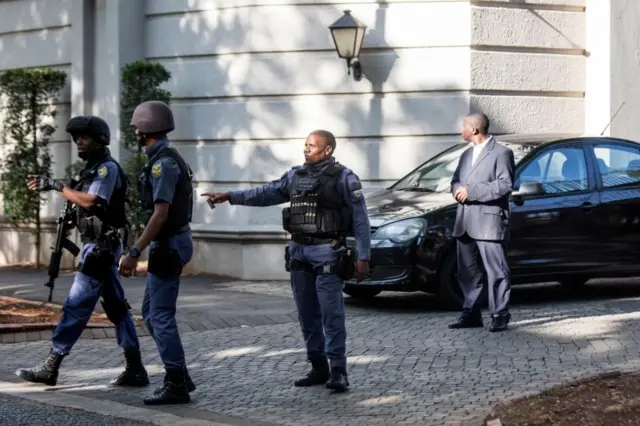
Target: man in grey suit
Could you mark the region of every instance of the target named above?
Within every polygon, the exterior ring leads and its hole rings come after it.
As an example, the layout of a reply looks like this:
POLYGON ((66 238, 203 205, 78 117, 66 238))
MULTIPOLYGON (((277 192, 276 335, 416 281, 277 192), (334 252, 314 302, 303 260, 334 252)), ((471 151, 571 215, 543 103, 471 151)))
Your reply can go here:
POLYGON ((458 202, 457 213, 453 234, 457 241, 458 279, 465 299, 461 317, 449 328, 464 328, 483 327, 483 323, 478 300, 483 288, 483 268, 486 273, 489 301, 489 309, 492 317, 491 332, 506 330, 509 321, 510 273, 506 258, 506 247, 509 236, 510 216, 510 207, 509 200, 514 178, 515 165, 513 151, 496 142, 495 137, 488 135, 489 120, 484 113, 474 113, 466 116, 463 121, 462 138, 473 145, 462 154, 451 183, 451 191, 458 202))

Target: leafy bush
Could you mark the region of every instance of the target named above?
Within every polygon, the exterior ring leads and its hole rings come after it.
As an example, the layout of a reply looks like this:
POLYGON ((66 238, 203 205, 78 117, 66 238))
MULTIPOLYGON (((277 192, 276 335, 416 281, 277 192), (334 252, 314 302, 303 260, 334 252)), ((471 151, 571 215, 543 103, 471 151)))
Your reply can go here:
POLYGON ((12 224, 35 224, 36 266, 40 267, 40 246, 41 224, 40 209, 46 198, 44 194, 29 190, 26 184, 29 174, 51 175, 51 155, 49 149, 49 142, 56 129, 52 124, 56 114, 54 103, 58 100, 58 96, 66 81, 66 72, 47 68, 9 70, 0 75, 0 92, 4 98, 4 128, 3 137, 5 148, 3 169, 0 175, 0 189, 3 195, 3 212, 12 224))

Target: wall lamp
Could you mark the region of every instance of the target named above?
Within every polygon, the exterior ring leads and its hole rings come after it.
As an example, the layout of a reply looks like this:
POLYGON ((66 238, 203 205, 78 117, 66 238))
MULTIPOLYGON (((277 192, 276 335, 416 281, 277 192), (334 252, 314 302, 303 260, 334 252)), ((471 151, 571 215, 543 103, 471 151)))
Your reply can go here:
POLYGON ((355 81, 360 81, 362 77, 362 68, 358 59, 363 42, 365 33, 367 27, 356 19, 352 17, 349 10, 345 10, 344 15, 330 26, 329 26, 338 55, 341 58, 346 59, 347 62, 348 74, 351 75, 351 69, 353 69, 353 77, 355 81))

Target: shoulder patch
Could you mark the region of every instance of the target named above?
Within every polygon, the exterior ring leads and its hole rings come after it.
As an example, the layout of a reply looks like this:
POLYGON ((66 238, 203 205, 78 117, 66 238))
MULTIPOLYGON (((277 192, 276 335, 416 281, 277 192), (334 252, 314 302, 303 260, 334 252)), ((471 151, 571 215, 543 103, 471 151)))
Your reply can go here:
POLYGON ((151 174, 152 176, 157 178, 161 176, 162 172, 162 166, 161 162, 157 162, 152 166, 151 170, 151 174))
POLYGON ((355 190, 354 192, 353 190, 353 195, 357 198, 361 197, 362 195, 362 190, 355 190))
POLYGON ((104 165, 100 167, 97 172, 97 176, 101 179, 107 176, 108 172, 108 169, 106 165, 104 165))

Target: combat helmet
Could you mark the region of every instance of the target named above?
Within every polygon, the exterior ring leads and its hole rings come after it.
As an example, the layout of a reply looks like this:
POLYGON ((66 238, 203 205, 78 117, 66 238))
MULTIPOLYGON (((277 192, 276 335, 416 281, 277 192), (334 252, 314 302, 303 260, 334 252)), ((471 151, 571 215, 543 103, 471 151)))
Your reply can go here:
POLYGON ((130 124, 138 128, 141 133, 148 134, 168 133, 175 129, 173 114, 171 108, 165 103, 161 101, 145 101, 138 105, 133 112, 130 124))
POLYGON ((85 134, 91 137, 95 142, 105 146, 110 144, 110 130, 108 125, 104 119, 96 116, 76 116, 69 120, 66 126, 66 132, 72 135, 74 142, 78 135, 85 134))

